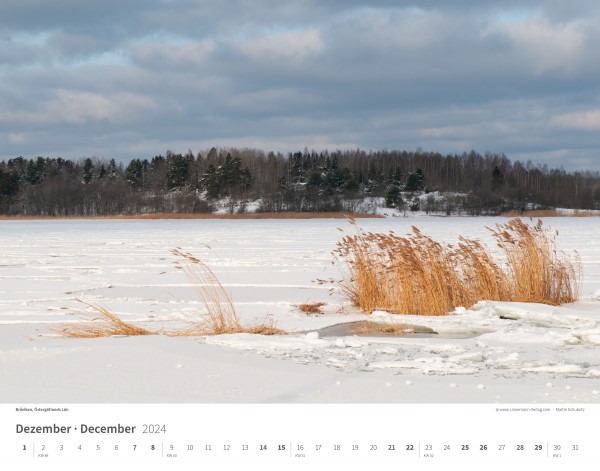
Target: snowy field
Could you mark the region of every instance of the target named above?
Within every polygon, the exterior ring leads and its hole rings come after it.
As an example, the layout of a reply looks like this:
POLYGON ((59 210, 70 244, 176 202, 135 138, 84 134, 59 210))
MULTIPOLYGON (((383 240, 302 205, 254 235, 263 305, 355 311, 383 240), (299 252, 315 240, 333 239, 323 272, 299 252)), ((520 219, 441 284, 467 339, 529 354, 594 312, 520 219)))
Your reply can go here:
MULTIPOLYGON (((482 301, 469 310, 461 308, 444 317, 391 316, 379 311, 370 317, 377 322, 400 322, 432 328, 438 335, 391 337, 326 336, 315 331, 336 324, 366 319, 337 294, 314 280, 340 277, 331 252, 350 225, 343 220, 79 220, 0 221, 0 400, 5 403, 106 403, 115 402, 160 403, 600 403, 600 230, 597 218, 551 218, 544 223, 558 230, 558 247, 571 254, 576 250, 582 259, 583 277, 580 302, 559 307, 482 301), (81 322, 95 315, 75 298, 106 307, 126 320, 154 327, 174 324, 200 316, 203 307, 185 274, 174 266, 179 259, 169 251, 178 246, 205 262, 229 288, 243 324, 255 323, 270 317, 290 335, 269 337, 241 334, 210 337, 175 337, 160 336, 75 339, 58 336, 51 330, 67 323, 81 322), (323 315, 307 315, 296 310, 297 303, 326 302, 323 315)), ((358 220, 364 230, 406 234, 414 224, 437 240, 453 242, 460 235, 479 238, 494 247, 487 227, 506 221, 499 218, 395 218, 358 220)))

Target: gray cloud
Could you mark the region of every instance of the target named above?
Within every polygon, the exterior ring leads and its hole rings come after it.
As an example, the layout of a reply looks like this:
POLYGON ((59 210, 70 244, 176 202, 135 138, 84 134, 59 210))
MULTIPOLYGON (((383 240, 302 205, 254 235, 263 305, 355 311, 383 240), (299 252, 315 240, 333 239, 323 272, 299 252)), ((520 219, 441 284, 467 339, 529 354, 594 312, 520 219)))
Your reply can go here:
POLYGON ((98 156, 124 158, 147 157, 169 149, 177 151, 234 145, 286 151, 305 147, 422 148, 443 152, 484 151, 503 152, 512 157, 568 167, 600 168, 596 153, 600 123, 599 69, 600 11, 595 2, 577 1, 566 11, 560 1, 503 2, 429 1, 232 1, 167 1, 99 2, 23 0, 3 3, 0 9, 0 158, 22 155, 98 156))

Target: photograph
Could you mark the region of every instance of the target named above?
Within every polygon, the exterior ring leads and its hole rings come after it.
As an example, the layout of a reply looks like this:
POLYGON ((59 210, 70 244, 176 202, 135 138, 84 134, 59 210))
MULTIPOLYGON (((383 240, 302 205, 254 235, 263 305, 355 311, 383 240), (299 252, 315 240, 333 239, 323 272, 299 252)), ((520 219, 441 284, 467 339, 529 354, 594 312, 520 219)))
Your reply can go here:
POLYGON ((8 380, 0 386, 3 402, 132 403, 597 403, 600 386, 600 236, 596 235, 598 216, 580 217, 569 215, 541 219, 420 215, 397 216, 396 209, 378 208, 388 216, 353 219, 327 217, 302 219, 253 213, 256 218, 158 219, 64 219, 0 220, 4 256, 0 268, 2 284, 2 373, 8 380))

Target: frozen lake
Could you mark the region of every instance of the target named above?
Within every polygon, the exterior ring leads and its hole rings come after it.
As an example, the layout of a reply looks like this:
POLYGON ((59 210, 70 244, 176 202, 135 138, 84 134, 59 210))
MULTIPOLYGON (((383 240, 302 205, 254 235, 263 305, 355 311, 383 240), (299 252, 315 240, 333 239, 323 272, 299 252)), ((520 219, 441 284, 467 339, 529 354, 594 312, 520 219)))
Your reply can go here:
MULTIPOLYGON (((332 251, 342 235, 338 228, 352 232, 352 227, 343 220, 309 220, 134 220, 86 220, 0 221, 0 236, 2 255, 0 262, 0 323, 54 322, 72 319, 72 311, 81 307, 73 302, 74 297, 100 303, 127 318, 177 318, 186 310, 199 308, 196 296, 184 274, 173 266, 179 259, 170 253, 171 248, 180 247, 204 261, 230 289, 242 316, 272 314, 281 322, 294 312, 293 305, 309 301, 341 302, 339 298, 328 296, 327 288, 313 282, 318 278, 337 278, 338 272, 332 265, 332 251)), ((559 247, 569 253, 580 253, 584 271, 582 297, 590 297, 600 286, 600 230, 596 218, 554 218, 545 223, 559 230, 559 247)), ((504 220, 496 218, 390 218, 361 220, 359 225, 367 231, 406 233, 415 225, 436 239, 453 243, 460 234, 485 240, 492 249, 493 243, 486 228, 504 220)))
MULTIPOLYGON (((339 323, 366 319, 340 297, 314 281, 339 277, 331 252, 343 235, 339 228, 351 233, 353 229, 345 220, 66 220, 0 221, 0 329, 3 341, 0 351, 0 369, 15 380, 0 386, 3 400, 9 402, 27 389, 26 371, 40 373, 47 358, 67 366, 74 355, 87 355, 98 370, 110 363, 110 373, 115 374, 115 361, 98 358, 99 351, 111 358, 128 353, 147 382, 159 382, 147 368, 163 364, 154 357, 165 350, 188 359, 162 367, 172 385, 159 385, 138 400, 177 402, 185 401, 366 402, 375 401, 488 402, 533 401, 598 402, 600 386, 600 301, 595 299, 600 288, 600 227, 596 218, 550 218, 544 224, 558 229, 558 247, 568 253, 578 252, 584 269, 580 303, 557 308, 499 303, 482 303, 469 310, 439 319, 406 317, 408 322, 447 332, 443 339, 384 338, 317 338, 300 334, 272 338, 238 335, 188 339, 157 338, 80 340, 48 336, 50 327, 79 320, 86 309, 76 298, 104 306, 125 319, 158 325, 196 317, 203 307, 185 274, 174 266, 180 260, 169 251, 177 246, 204 261, 229 288, 243 324, 271 316, 280 328, 293 332, 306 332, 339 323), (227 357, 238 368, 259 366, 265 375, 238 375, 240 391, 251 386, 264 391, 233 396, 216 385, 210 396, 180 391, 170 369, 192 364, 201 372, 207 368, 192 352, 207 352, 205 363, 227 357), (311 317, 297 311, 296 303, 325 301, 325 315, 311 317), (310 378, 331 378, 334 389, 324 396, 310 391, 310 378), (270 367, 276 373, 298 369, 297 384, 289 379, 284 385, 267 378, 270 367), (424 389, 442 381, 442 389, 425 394, 416 386, 400 396, 393 386, 421 385, 424 389), (453 330, 458 335, 470 329, 492 332, 476 338, 449 339, 453 330), (361 385, 345 391, 339 386, 350 381, 361 385), (471 392, 459 391, 462 383, 471 392), (500 318, 515 318, 508 324, 500 318)), ((482 239, 493 249, 489 228, 506 220, 499 218, 417 218, 359 219, 359 226, 368 231, 408 233, 413 225, 439 241, 454 242, 461 235, 482 239)), ((60 391, 72 401, 129 401, 138 378, 121 374, 112 379, 119 384, 111 394, 96 385, 98 377, 92 372, 83 374, 81 383, 65 390, 59 378, 48 377, 48 395, 60 391), (89 396, 78 396, 83 388, 89 396)), ((45 398, 27 390, 33 399, 45 398)))

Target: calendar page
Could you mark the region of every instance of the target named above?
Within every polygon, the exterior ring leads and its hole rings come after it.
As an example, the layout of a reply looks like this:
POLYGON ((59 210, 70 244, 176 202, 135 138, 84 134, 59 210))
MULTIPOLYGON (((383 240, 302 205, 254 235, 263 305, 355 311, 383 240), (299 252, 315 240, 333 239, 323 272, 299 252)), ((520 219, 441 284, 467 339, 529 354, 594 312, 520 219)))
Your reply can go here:
POLYGON ((74 470, 81 469, 129 468, 191 470, 207 466, 211 469, 243 466, 249 469, 304 469, 340 466, 350 470, 373 466, 379 469, 400 469, 405 466, 421 469, 438 469, 449 466, 459 466, 463 469, 502 469, 506 466, 587 470, 595 469, 600 456, 596 426, 600 412, 599 406, 513 405, 496 406, 434 405, 186 405, 71 405, 57 406, 2 405, 0 409, 2 417, 0 455, 6 469, 74 470))
POLYGON ((600 471, 600 0, 0 0, 0 471, 138 471, 273 470, 600 471))

